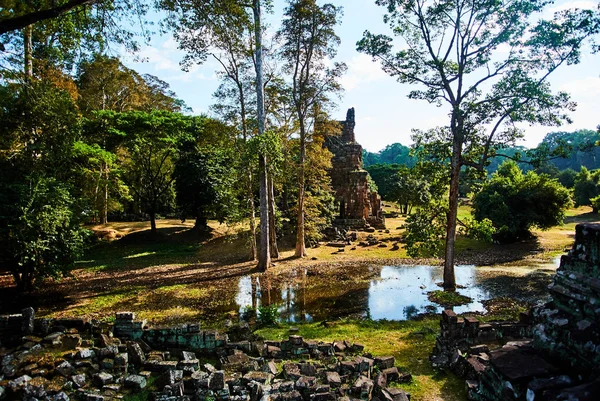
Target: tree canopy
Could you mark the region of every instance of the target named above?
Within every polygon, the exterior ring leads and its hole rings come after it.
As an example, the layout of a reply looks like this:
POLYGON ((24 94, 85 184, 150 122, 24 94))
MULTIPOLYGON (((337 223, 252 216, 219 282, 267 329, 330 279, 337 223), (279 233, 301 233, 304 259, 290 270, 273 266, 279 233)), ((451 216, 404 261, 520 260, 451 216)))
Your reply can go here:
POLYGON ((545 0, 500 2, 491 0, 446 0, 442 1, 414 0, 404 1, 380 0, 376 3, 386 8, 385 20, 406 45, 401 51, 393 51, 394 38, 366 31, 357 45, 358 50, 370 55, 382 65, 383 70, 403 83, 416 85, 417 89, 411 90, 409 97, 448 107, 449 121, 444 128, 425 133, 416 132, 415 143, 437 142, 449 149, 450 169, 449 211, 447 223, 444 274, 444 288, 455 288, 454 265, 454 252, 460 171, 464 165, 483 170, 488 159, 494 156, 499 148, 509 145, 522 136, 522 132, 516 124, 522 122, 534 124, 557 125, 569 120, 567 112, 576 106, 565 92, 553 93, 547 78, 561 66, 580 62, 582 45, 600 31, 600 19, 595 11, 589 10, 569 10, 559 13, 550 21, 538 17, 550 2, 545 0))

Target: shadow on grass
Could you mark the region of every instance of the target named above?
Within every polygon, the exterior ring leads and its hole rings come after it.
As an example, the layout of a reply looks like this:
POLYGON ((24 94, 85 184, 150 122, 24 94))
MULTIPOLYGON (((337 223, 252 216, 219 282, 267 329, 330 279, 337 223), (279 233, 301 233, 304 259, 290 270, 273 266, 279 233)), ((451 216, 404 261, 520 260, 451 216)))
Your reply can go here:
POLYGON ((544 251, 538 239, 536 237, 529 239, 509 244, 490 244, 486 249, 475 249, 467 248, 457 253, 456 259, 458 264, 472 264, 480 266, 487 266, 497 264, 507 263, 521 260, 528 256, 540 253, 544 251))
POLYGON ((588 222, 592 223, 596 222, 600 222, 600 214, 592 212, 587 212, 589 213, 585 213, 573 216, 568 216, 564 219, 564 223, 567 224, 573 223, 588 222))
POLYGON ((210 231, 199 231, 192 229, 183 229, 177 228, 161 228, 154 234, 147 230, 130 234, 117 241, 97 244, 88 250, 82 260, 76 263, 76 268, 89 269, 93 271, 105 271, 138 270, 154 266, 178 264, 211 263, 221 264, 242 262, 248 260, 248 251, 246 250, 245 241, 237 236, 227 236, 213 238, 210 231))

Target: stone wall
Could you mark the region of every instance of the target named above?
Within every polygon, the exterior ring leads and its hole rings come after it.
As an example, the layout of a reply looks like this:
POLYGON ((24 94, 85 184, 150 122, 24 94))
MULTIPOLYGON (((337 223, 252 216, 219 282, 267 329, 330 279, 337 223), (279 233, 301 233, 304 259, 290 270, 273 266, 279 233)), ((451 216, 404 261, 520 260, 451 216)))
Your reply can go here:
POLYGON ((586 224, 577 224, 575 244, 568 254, 562 256, 560 266, 549 289, 553 301, 541 307, 534 309, 535 326, 534 331, 534 338, 538 347, 545 350, 554 357, 562 359, 575 371, 591 372, 600 376, 600 224, 586 224))
POLYGON ((201 330, 200 323, 194 323, 165 327, 148 327, 145 320, 137 320, 134 312, 119 312, 116 315, 113 331, 115 336, 127 340, 142 340, 150 346, 163 349, 172 348, 184 348, 198 351, 211 352, 223 346, 227 343, 227 336, 220 333, 214 330, 201 330))
POLYGON ((356 220, 362 222, 362 229, 368 225, 383 229, 385 228, 385 222, 381 205, 381 199, 378 194, 369 190, 368 179, 368 172, 363 169, 362 152, 362 146, 355 141, 355 113, 353 108, 348 110, 346 120, 340 122, 342 127, 341 135, 327 137, 325 145, 333 154, 330 175, 335 193, 335 198, 339 213, 335 221, 335 225, 356 228, 356 220))
POLYGON ((561 258, 561 263, 549 288, 552 300, 544 305, 535 307, 527 314, 522 314, 519 322, 505 322, 481 323, 473 317, 460 318, 453 311, 443 311, 440 331, 431 360, 435 366, 451 369, 466 380, 469 398, 475 400, 525 400, 529 401, 546 400, 562 400, 579 401, 600 399, 600 224, 581 224, 576 227, 575 243, 569 253, 561 258))

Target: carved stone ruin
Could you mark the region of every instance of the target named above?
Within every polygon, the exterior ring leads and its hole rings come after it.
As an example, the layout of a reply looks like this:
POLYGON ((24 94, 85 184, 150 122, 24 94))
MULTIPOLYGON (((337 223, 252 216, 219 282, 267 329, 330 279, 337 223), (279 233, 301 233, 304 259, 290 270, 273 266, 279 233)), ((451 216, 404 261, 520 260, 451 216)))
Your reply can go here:
POLYGON ((356 142, 354 130, 355 126, 355 111, 352 107, 347 113, 346 120, 340 122, 342 128, 340 136, 331 136, 327 137, 325 145, 333 154, 330 175, 335 193, 335 200, 339 213, 334 222, 335 226, 355 228, 366 228, 370 226, 380 229, 385 229, 385 223, 380 196, 375 192, 369 189, 368 179, 369 173, 363 168, 362 153, 362 146, 356 142))
POLYGON ((522 314, 519 322, 503 322, 481 323, 474 317, 459 317, 452 311, 444 311, 442 315, 441 328, 431 360, 437 367, 448 367, 465 379, 470 400, 499 400, 556 401, 561 400, 580 401, 600 399, 600 224, 585 224, 577 225, 575 243, 568 255, 562 256, 560 265, 549 288, 553 300, 543 305, 535 307, 527 314, 522 314))

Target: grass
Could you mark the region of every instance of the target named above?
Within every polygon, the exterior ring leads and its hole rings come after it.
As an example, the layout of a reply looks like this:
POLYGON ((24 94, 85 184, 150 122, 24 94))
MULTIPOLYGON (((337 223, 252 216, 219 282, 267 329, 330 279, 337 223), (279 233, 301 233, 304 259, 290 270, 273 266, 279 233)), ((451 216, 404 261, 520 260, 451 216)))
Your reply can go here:
MULTIPOLYGON (((336 341, 345 340, 365 345, 365 352, 371 353, 375 356, 393 355, 396 359, 396 364, 400 370, 409 372, 413 377, 413 383, 399 385, 399 387, 411 393, 413 400, 436 400, 441 399, 449 401, 466 399, 466 394, 464 390, 464 381, 450 373, 434 370, 428 360, 435 343, 435 339, 439 329, 439 319, 435 317, 417 321, 394 322, 390 321, 359 321, 343 320, 326 326, 316 323, 299 325, 299 334, 305 338, 318 341, 336 341)), ((274 328, 264 328, 257 331, 260 336, 272 340, 281 340, 287 338, 289 333, 289 325, 282 325, 274 328)))
MULTIPOLYGON (((378 277, 377 265, 426 262, 408 260, 402 244, 404 217, 387 219, 388 232, 378 231, 372 234, 388 246, 345 247, 344 252, 337 252, 337 248, 325 246, 308 250, 309 258, 300 260, 293 259, 293 241, 281 242, 281 257, 265 276, 254 271, 255 262, 248 261, 248 244, 239 227, 226 227, 211 221, 211 232, 203 236, 190 232, 190 223, 182 224, 174 219, 158 221, 159 235, 150 237, 147 223, 113 223, 96 229, 119 231, 126 236, 117 241, 102 242, 88 251, 73 273, 74 277, 58 283, 50 282, 34 294, 39 303, 38 317, 86 317, 110 321, 116 311, 130 310, 154 324, 167 324, 202 320, 203 326, 221 323, 227 312, 238 310, 240 302, 237 298, 242 278, 252 282, 252 290, 266 303, 284 303, 283 291, 274 291, 290 284, 286 293, 304 291, 302 299, 307 305, 318 304, 324 315, 333 318, 336 313, 348 313, 351 306, 343 304, 339 299, 351 297, 364 297, 370 283, 378 277), (392 244, 400 244, 399 250, 392 250, 392 244), (306 275, 314 275, 317 279, 307 280, 306 275)), ((412 373, 415 379, 413 383, 401 386, 419 400, 457 400, 465 398, 463 383, 452 375, 434 370, 428 362, 440 321, 435 316, 421 321, 391 322, 354 321, 343 320, 326 327, 316 323, 299 325, 300 334, 309 339, 329 341, 342 339, 365 344, 367 351, 377 355, 393 354, 399 367, 412 373)), ((551 269, 538 277, 529 277, 537 263, 544 263, 572 244, 575 224, 585 221, 600 221, 599 216, 591 213, 589 208, 569 209, 564 225, 542 232, 535 232, 537 240, 521 244, 513 263, 485 269, 493 281, 504 276, 503 285, 510 285, 520 292, 527 276, 532 283, 547 281, 551 269)), ((512 254, 515 248, 493 245, 459 237, 456 248, 459 256, 462 252, 512 254)), ((494 315, 482 319, 515 318, 527 306, 510 300, 496 300, 494 315)), ((271 339, 286 338, 289 326, 260 329, 259 334, 271 339)), ((461 206, 459 216, 465 217, 470 211, 468 206, 461 206)), ((369 233, 358 232, 358 241, 364 241, 369 233)), ((0 277, 0 287, 10 285, 0 277)))
POLYGON ((434 291, 428 292, 428 300, 439 305, 446 307, 450 307, 463 305, 468 304, 472 302, 472 298, 462 295, 457 292, 453 291, 436 290, 434 291))
POLYGON ((155 384, 158 377, 152 376, 147 379, 147 384, 145 388, 140 391, 125 395, 123 399, 125 401, 144 401, 149 400, 152 392, 157 390, 155 384))

